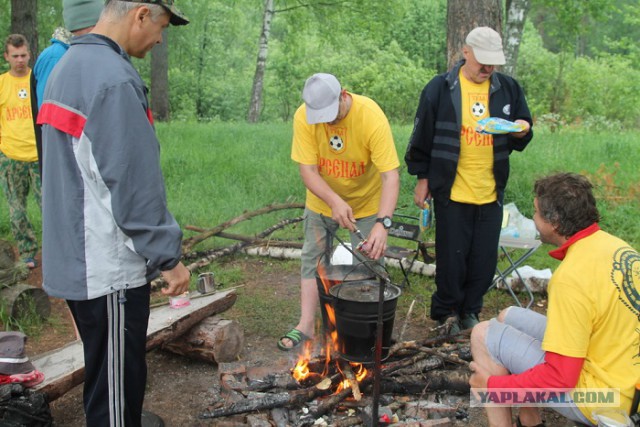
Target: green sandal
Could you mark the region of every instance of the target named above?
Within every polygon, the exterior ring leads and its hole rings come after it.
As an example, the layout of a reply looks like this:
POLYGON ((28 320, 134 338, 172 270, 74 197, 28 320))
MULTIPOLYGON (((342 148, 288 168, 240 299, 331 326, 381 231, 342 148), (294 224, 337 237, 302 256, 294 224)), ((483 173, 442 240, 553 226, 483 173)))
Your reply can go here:
POLYGON ((290 351, 299 347, 306 341, 312 339, 297 329, 293 328, 279 339, 277 345, 278 349, 282 351, 290 351), (286 346, 282 344, 282 339, 288 339, 294 344, 290 347, 286 346))

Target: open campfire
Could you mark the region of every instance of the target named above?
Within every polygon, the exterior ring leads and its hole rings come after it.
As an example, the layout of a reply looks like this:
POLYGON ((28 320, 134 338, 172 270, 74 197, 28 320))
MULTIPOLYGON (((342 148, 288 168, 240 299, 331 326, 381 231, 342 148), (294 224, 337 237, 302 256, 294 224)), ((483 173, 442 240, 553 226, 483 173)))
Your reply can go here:
MULTIPOLYGON (((309 426, 314 425, 348 426, 389 424, 411 426, 452 425, 456 418, 466 418, 469 392, 468 380, 469 376, 468 363, 470 356, 468 338, 448 335, 394 343, 391 336, 393 321, 364 322, 350 335, 344 333, 344 322, 333 298, 323 298, 322 293, 336 295, 335 286, 325 275, 319 275, 318 284, 321 300, 324 334, 314 341, 307 341, 295 359, 289 360, 287 365, 248 367, 239 362, 219 364, 220 382, 219 399, 200 414, 200 418, 207 419, 227 417, 233 425, 309 426), (350 345, 349 340, 365 339, 368 344, 350 345)), ((386 293, 383 302, 387 305, 387 293, 372 283, 358 282, 355 293, 364 293, 366 301, 374 292, 386 293)), ((376 298, 372 305, 378 306, 376 298)))

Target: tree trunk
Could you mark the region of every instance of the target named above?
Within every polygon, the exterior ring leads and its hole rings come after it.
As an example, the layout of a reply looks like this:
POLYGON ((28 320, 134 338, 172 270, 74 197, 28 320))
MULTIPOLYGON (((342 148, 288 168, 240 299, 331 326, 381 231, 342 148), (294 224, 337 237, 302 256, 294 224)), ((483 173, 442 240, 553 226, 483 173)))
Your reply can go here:
POLYGON ((160 121, 168 121, 170 117, 169 92, 168 75, 168 32, 166 29, 163 33, 162 42, 154 47, 151 52, 151 108, 154 114, 154 119, 160 121))
POLYGON ((271 23, 274 13, 273 6, 274 0, 265 0, 264 12, 262 24, 262 29, 259 40, 259 48, 256 65, 256 69, 253 82, 251 97, 247 121, 250 123, 257 123, 260 118, 265 69, 268 51, 268 43, 271 23))
POLYGON ((29 64, 31 68, 37 59, 38 51, 37 10, 37 0, 11 0, 11 33, 17 33, 25 36, 30 46, 31 58, 29 64))
POLYGON ((503 69, 504 73, 516 78, 517 60, 527 14, 531 5, 529 0, 507 0, 506 7, 506 20, 503 41, 504 51, 506 59, 506 63, 503 69))
POLYGON ((466 39, 466 35, 473 29, 480 26, 488 26, 502 34, 502 12, 500 0, 477 0, 471 2, 467 0, 448 0, 447 5, 447 47, 448 69, 451 69, 456 62, 462 58, 461 51, 466 39))
POLYGON ((204 110, 206 105, 204 97, 205 97, 203 87, 205 83, 203 80, 203 74, 205 67, 205 63, 206 53, 208 49, 209 41, 208 27, 210 20, 204 18, 204 25, 201 39, 197 66, 196 97, 195 103, 196 107, 196 114, 199 119, 207 117, 207 111, 204 110))

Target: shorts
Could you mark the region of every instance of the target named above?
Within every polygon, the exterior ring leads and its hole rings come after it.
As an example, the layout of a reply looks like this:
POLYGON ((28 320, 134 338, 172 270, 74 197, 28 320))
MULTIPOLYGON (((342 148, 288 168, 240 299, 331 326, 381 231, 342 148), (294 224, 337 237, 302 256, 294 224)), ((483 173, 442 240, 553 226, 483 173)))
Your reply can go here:
MULTIPOLYGON (((485 343, 489 353, 495 362, 504 367, 513 374, 519 374, 539 364, 544 362, 545 352, 541 347, 546 327, 547 317, 531 310, 518 307, 509 307, 503 324, 494 318, 490 322, 485 343)), ((588 425, 594 425, 582 413, 575 404, 569 407, 552 407, 552 409, 568 419, 588 425)))
MULTIPOLYGON (((305 239, 301 255, 301 279, 315 279, 317 266, 320 260, 326 256, 325 261, 329 262, 333 248, 333 238, 339 228, 339 224, 329 217, 316 213, 305 208, 304 217, 304 233, 305 239)), ((356 220, 356 225, 365 237, 368 236, 371 230, 376 223, 377 215, 367 216, 356 220)), ((355 248, 361 239, 353 233, 350 233, 351 248, 355 248)))

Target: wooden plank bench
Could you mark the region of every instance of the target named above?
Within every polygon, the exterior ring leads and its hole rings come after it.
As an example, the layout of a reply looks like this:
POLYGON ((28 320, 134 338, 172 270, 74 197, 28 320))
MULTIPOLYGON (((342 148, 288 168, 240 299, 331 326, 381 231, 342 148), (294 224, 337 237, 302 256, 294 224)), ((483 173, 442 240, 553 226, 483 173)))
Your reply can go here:
MULTIPOLYGON (((174 309, 166 305, 160 307, 152 308, 150 316, 147 337, 147 351, 157 347, 180 336, 204 319, 215 314, 223 312, 232 307, 238 297, 234 289, 205 295, 198 295, 191 298, 189 306, 178 309, 174 309)), ((46 376, 44 381, 33 388, 34 390, 45 393, 49 402, 53 401, 84 381, 84 367, 83 346, 81 341, 77 340, 62 347, 31 358, 33 365, 46 376)))

